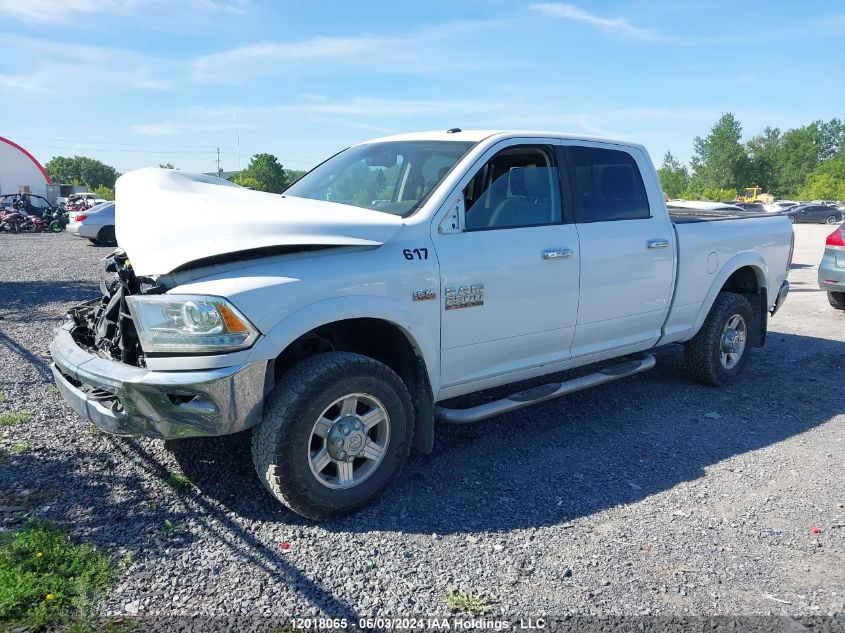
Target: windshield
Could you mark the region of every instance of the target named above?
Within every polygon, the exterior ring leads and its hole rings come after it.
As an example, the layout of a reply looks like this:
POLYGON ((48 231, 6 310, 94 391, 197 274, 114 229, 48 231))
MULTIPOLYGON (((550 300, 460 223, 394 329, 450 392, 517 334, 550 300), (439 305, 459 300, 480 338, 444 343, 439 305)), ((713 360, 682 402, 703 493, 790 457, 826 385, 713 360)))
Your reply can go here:
POLYGON ((308 173, 283 193, 288 196, 335 202, 405 216, 414 211, 460 159, 473 147, 474 143, 454 141, 395 141, 368 144, 352 147, 331 158, 308 173))

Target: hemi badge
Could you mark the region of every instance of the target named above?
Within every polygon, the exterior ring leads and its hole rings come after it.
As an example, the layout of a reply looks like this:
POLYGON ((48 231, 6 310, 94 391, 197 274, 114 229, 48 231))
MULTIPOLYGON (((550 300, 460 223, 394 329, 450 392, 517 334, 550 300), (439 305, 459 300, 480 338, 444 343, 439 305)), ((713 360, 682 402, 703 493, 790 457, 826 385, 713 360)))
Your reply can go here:
POLYGON ((435 291, 432 289, 427 289, 425 290, 416 290, 412 292, 412 299, 414 302, 421 301, 427 301, 436 299, 437 296, 435 291))

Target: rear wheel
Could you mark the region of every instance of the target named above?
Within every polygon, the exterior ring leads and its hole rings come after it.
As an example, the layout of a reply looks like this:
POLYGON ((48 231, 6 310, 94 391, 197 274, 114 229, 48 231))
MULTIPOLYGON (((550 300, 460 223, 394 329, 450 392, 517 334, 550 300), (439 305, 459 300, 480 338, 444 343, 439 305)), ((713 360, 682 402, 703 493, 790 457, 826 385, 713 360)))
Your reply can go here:
POLYGON ((795 215, 789 215, 789 221, 793 224, 797 223, 796 222, 796 218, 795 215))
POLYGON ((825 221, 827 225, 828 224, 835 224, 837 221, 837 217, 832 215, 827 217, 825 221))
POLYGON ((827 294, 830 305, 835 308, 841 310, 845 310, 845 293, 841 292, 828 292, 827 294))
POLYGON ((731 382, 740 374, 747 360, 750 349, 751 334, 750 329, 755 321, 750 303, 744 296, 729 292, 724 292, 719 294, 701 328, 694 338, 685 344, 685 363, 690 376, 697 381, 714 386, 720 386, 731 382))
POLYGON ((104 226, 98 233, 96 241, 101 245, 108 246, 117 246, 114 226, 104 226))
POLYGON ((414 410, 409 393, 399 376, 385 365, 362 355, 343 352, 329 352, 306 359, 283 376, 268 399, 262 424, 254 430, 252 440, 253 461, 260 479, 275 498, 295 512, 309 518, 321 520, 353 512, 380 495, 401 469, 407 457, 413 436, 414 410))

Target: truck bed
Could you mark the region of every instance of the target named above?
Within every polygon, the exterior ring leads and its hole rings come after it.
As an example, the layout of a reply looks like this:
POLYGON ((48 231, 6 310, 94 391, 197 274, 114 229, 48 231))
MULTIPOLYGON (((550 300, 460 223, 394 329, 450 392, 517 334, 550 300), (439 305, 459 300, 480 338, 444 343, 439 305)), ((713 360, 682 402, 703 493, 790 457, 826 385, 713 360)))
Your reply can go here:
POLYGON ((673 207, 670 205, 668 209, 671 221, 676 224, 682 224, 700 222, 707 222, 767 217, 776 217, 782 214, 774 213, 765 213, 753 211, 712 210, 704 210, 673 207))

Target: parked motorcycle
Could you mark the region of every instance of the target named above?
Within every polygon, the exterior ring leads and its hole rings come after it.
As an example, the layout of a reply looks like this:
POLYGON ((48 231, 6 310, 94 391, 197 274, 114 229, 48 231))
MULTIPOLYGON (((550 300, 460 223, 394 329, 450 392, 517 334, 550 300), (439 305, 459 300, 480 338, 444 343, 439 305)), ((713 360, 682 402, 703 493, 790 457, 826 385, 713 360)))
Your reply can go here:
POLYGON ((53 207, 43 210, 41 218, 43 222, 45 230, 55 233, 58 233, 63 231, 69 222, 69 213, 65 210, 53 207))

